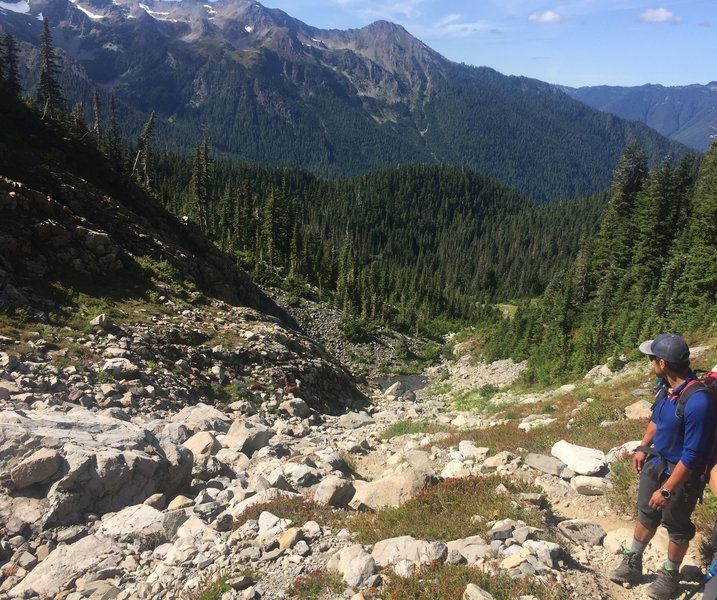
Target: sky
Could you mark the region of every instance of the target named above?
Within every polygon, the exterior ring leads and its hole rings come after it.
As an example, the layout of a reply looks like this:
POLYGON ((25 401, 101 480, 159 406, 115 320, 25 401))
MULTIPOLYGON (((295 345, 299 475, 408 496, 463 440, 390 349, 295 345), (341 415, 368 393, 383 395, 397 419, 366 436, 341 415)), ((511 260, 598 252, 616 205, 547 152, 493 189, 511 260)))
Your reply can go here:
POLYGON ((507 75, 521 75, 552 83, 575 87, 599 85, 635 86, 650 83, 674 86, 717 81, 717 0, 567 0, 560 2, 525 0, 259 0, 263 6, 280 9, 308 24, 323 29, 359 28, 381 18, 402 25, 413 35, 450 60, 477 66, 487 66, 507 75))

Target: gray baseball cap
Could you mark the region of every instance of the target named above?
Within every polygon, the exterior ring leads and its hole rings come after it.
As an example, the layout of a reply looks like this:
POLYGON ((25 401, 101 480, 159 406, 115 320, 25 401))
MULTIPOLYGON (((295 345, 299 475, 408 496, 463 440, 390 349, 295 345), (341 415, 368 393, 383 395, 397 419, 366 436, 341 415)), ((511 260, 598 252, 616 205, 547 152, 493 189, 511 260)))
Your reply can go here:
POLYGON ((654 340, 648 340, 639 345, 639 349, 643 354, 656 356, 670 363, 680 364, 689 362, 690 352, 689 347, 685 341, 681 336, 670 333, 664 333, 659 335, 654 340))

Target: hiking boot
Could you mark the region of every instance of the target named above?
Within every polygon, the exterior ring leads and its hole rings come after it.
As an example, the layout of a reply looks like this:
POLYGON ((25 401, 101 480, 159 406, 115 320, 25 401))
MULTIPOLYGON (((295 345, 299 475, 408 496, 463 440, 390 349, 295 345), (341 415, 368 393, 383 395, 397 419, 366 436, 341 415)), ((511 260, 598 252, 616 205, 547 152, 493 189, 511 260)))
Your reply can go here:
POLYGON ((642 556, 637 554, 626 548, 623 548, 623 558, 621 564, 609 574, 609 579, 616 583, 628 583, 633 584, 642 581, 642 556))
POLYGON ((670 600, 677 591, 679 587, 680 577, 679 570, 675 569, 669 570, 664 566, 658 573, 657 577, 646 589, 647 596, 654 600, 670 600))

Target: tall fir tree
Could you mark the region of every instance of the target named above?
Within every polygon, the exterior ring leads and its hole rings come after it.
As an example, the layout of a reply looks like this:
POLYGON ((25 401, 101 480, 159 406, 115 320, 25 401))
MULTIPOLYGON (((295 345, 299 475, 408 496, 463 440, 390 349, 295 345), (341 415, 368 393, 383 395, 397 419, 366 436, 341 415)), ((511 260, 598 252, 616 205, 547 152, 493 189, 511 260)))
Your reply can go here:
POLYGON ((93 112, 93 121, 92 130, 98 147, 101 147, 102 137, 102 127, 101 104, 100 96, 98 91, 94 90, 92 102, 93 112))
POLYGON ((152 143, 154 135, 154 130, 155 114, 153 110, 137 140, 135 159, 132 170, 132 175, 141 186, 150 193, 152 191, 153 179, 153 154, 152 143))
POLYGON ((116 172, 120 173, 124 171, 124 148, 119 133, 119 129, 116 112, 115 99, 113 94, 109 100, 109 107, 108 109, 109 115, 105 146, 107 155, 110 163, 116 172))
POLYGON ((591 272, 591 284, 593 288, 606 277, 610 270, 612 277, 619 278, 629 262, 633 243, 633 225, 631 220, 637 196, 643 185, 648 173, 645 153, 636 142, 631 141, 625 149, 614 172, 610 198, 593 249, 593 258, 591 272))
POLYGON ((197 216, 199 227, 203 233, 208 234, 211 228, 210 218, 212 177, 212 164, 209 145, 206 137, 196 149, 193 162, 192 173, 190 181, 190 201, 197 216))
POLYGON ((73 107, 69 117, 69 122, 72 129, 77 137, 84 137, 88 132, 88 128, 84 118, 84 104, 81 102, 77 102, 73 107))
POLYGON ((4 65, 3 72, 3 84, 6 90, 12 95, 19 98, 21 93, 21 88, 19 80, 19 58, 17 42, 14 37, 9 33, 5 33, 0 40, 0 49, 4 65))
POLYGON ((43 116, 49 116, 53 118, 61 118, 65 112, 65 101, 62 89, 58 81, 58 77, 61 71, 61 65, 54 49, 48 20, 45 16, 43 20, 43 28, 40 38, 40 77, 36 95, 37 104, 43 116))
POLYGON ((669 310, 675 315, 677 328, 688 331, 703 327, 714 327, 717 319, 717 277, 714 272, 717 261, 717 141, 712 141, 700 169, 694 196, 694 200, 683 243, 680 247, 675 260, 683 262, 683 268, 677 279, 669 310))

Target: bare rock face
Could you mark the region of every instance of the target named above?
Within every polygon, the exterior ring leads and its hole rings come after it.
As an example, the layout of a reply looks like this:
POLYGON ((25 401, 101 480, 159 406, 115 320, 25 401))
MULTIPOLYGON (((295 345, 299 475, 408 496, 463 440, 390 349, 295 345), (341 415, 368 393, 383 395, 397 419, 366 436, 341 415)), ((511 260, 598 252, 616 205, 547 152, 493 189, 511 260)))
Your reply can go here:
POLYGON ((83 408, 74 408, 66 413, 54 410, 24 412, 7 410, 0 413, 0 470, 9 469, 17 490, 51 480, 44 502, 43 526, 78 522, 86 512, 104 513, 142 502, 154 493, 171 494, 187 485, 191 478, 192 456, 187 449, 168 441, 161 442, 150 433, 128 422, 91 412, 83 408))

